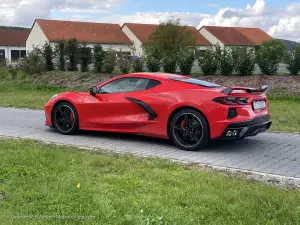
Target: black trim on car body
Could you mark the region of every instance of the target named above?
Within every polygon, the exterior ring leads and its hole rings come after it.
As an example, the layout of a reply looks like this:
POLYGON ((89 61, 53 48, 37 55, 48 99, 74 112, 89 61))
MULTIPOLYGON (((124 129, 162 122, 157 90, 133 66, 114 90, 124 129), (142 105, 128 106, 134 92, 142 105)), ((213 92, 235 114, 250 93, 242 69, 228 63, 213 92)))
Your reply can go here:
POLYGON ((124 98, 142 107, 149 115, 149 120, 154 120, 158 115, 148 104, 138 99, 130 97, 126 97, 124 98))
POLYGON ((272 123, 271 119, 270 121, 270 116, 266 115, 268 116, 265 116, 257 117, 251 120, 235 123, 229 124, 224 131, 220 137, 213 139, 216 140, 236 140, 244 138, 244 137, 255 136, 260 133, 267 131, 270 127, 272 123), (226 135, 228 131, 234 131, 232 130, 237 130, 239 135, 230 137, 226 136, 226 135))

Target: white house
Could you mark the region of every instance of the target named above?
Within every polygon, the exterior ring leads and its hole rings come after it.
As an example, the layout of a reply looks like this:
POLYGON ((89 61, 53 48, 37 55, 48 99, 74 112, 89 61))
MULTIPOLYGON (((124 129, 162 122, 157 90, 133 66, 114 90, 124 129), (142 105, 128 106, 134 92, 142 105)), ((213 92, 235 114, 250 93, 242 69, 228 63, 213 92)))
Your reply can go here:
POLYGON ((6 28, 1 28, 0 31, 0 60, 7 60, 9 63, 17 61, 20 58, 24 58, 26 55, 26 40, 29 34, 30 30, 25 28, 12 28, 8 27, 6 28))
MULTIPOLYGON (((143 45, 147 40, 151 34, 158 26, 158 24, 146 24, 128 23, 124 23, 121 29, 128 37, 133 43, 135 50, 137 55, 142 55, 143 51, 142 47, 143 45)), ((204 50, 204 51, 211 46, 211 43, 202 36, 195 27, 191 26, 187 26, 187 30, 193 32, 196 38, 196 46, 197 44, 199 50, 204 50)))
POLYGON ((247 46, 251 47, 255 46, 260 45, 265 41, 273 39, 272 38, 272 37, 262 30, 258 28, 233 27, 208 26, 204 26, 199 29, 200 34, 207 39, 210 43, 214 45, 218 44, 222 47, 243 46, 247 46))
POLYGON ((29 51, 33 49, 33 46, 40 46, 47 42, 54 43, 62 39, 68 40, 66 39, 76 38, 79 43, 83 43, 92 48, 97 44, 99 44, 106 50, 111 47, 113 50, 120 51, 130 54, 132 51, 132 43, 130 39, 123 33, 119 24, 96 23, 86 22, 67 21, 51 20, 46 20, 36 19, 31 29, 30 33, 26 42, 26 50, 29 51))

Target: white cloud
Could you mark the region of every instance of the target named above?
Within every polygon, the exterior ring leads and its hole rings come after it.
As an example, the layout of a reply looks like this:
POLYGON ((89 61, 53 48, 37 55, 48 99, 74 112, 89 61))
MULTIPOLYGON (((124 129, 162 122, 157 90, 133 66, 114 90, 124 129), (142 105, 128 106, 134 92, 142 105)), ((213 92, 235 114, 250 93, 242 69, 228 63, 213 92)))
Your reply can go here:
POLYGON ((97 13, 114 8, 119 7, 127 0, 62 0, 0 0, 0 24, 5 25, 31 26, 33 22, 36 18, 49 18, 51 13, 54 10, 71 13, 97 13))
POLYGON ((282 38, 300 41, 300 3, 296 3, 290 4, 283 8, 272 8, 266 4, 265 0, 256 0, 255 5, 246 5, 245 8, 233 8, 228 7, 220 8, 218 12, 214 15, 197 13, 160 13, 156 12, 142 13, 137 13, 130 15, 115 15, 99 20, 102 21, 112 21, 116 23, 129 22, 152 23, 158 23, 172 17, 180 18, 183 24, 193 25, 199 28, 204 25, 229 26, 258 27, 266 31, 272 36, 276 38, 282 38))
MULTIPOLYGON (((8 25, 31 26, 33 22, 36 18, 46 18, 59 19, 58 17, 71 20, 84 20, 104 22, 109 22, 122 24, 124 22, 151 23, 158 23, 166 20, 171 17, 180 18, 182 23, 188 25, 193 25, 197 27, 204 25, 233 26, 260 27, 274 37, 291 39, 300 41, 300 3, 293 3, 281 8, 274 8, 267 4, 265 0, 258 0, 252 5, 248 4, 243 8, 239 8, 227 7, 219 8, 217 13, 213 15, 209 14, 180 12, 139 12, 128 15, 114 14, 110 16, 105 16, 109 13, 113 11, 112 9, 120 7, 128 0, 36 0, 0 0, 0 25, 8 25)), ((211 3, 210 7, 218 7, 218 5, 211 3)))

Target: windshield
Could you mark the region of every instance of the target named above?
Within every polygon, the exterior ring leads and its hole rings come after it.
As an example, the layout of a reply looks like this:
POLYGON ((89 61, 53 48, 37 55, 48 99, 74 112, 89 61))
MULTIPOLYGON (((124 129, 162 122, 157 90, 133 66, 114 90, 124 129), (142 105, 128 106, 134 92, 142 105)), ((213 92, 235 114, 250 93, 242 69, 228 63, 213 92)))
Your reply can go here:
POLYGON ((187 83, 196 85, 210 88, 222 88, 223 86, 213 83, 197 79, 190 78, 186 79, 188 78, 170 78, 170 80, 173 80, 187 83))

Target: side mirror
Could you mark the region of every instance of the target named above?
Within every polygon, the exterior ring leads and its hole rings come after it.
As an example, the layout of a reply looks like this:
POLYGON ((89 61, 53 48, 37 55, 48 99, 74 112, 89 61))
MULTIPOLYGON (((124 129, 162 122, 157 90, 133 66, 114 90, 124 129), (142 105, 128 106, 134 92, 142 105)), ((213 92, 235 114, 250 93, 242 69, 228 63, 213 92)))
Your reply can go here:
POLYGON ((90 95, 95 96, 98 92, 98 88, 95 86, 93 86, 89 88, 89 91, 90 95))

